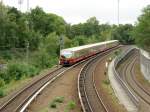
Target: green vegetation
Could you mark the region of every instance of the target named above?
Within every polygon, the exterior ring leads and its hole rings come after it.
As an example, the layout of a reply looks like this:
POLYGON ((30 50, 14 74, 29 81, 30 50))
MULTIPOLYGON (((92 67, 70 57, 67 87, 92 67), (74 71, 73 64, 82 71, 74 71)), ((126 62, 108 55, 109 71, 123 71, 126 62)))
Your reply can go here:
POLYGON ((32 9, 28 12, 23 13, 13 7, 6 6, 0 3, 0 60, 0 65, 3 64, 3 66, 0 70, 0 89, 2 89, 8 85, 13 81, 18 81, 23 79, 32 77, 39 74, 43 69, 49 68, 58 63, 59 56, 60 42, 60 37, 63 37, 64 44, 64 48, 72 47, 92 43, 108 40, 114 39, 118 39, 121 43, 126 44, 132 44, 136 43, 143 48, 149 51, 150 49, 150 28, 149 30, 150 24, 150 5, 143 9, 143 14, 139 17, 138 21, 135 26, 128 24, 116 26, 117 25, 102 24, 94 17, 89 18, 85 23, 81 23, 72 25, 67 23, 63 18, 55 14, 49 13, 44 12, 42 8, 38 7, 32 9))
POLYGON ((76 106, 76 103, 74 101, 70 101, 67 106, 69 110, 73 110, 76 106))
POLYGON ((150 52, 150 5, 147 6, 147 7, 143 9, 143 11, 142 15, 138 18, 138 22, 137 22, 134 30, 133 35, 135 39, 137 44, 141 47, 150 52))
POLYGON ((61 103, 65 102, 64 101, 64 97, 60 96, 61 97, 56 97, 54 100, 54 102, 61 103))
POLYGON ((1 88, 0 90, 0 98, 5 96, 5 94, 3 90, 1 88))
MULTIPOLYGON (((70 110, 73 110, 76 107, 76 103, 73 100, 70 100, 69 102, 64 102, 64 97, 63 96, 60 96, 53 99, 54 100, 49 103, 49 110, 50 108, 56 109, 57 107, 59 108, 59 104, 62 104, 65 105, 65 109, 64 112, 70 112, 70 110), (67 103, 66 105, 65 103, 67 103), (63 103, 64 103, 64 104, 63 103)), ((45 110, 45 108, 44 109, 45 110)), ((42 110, 43 110, 43 109, 42 110)))
POLYGON ((64 101, 64 97, 62 96, 58 96, 60 97, 56 97, 52 102, 51 101, 49 105, 50 107, 51 108, 57 108, 57 104, 59 103, 63 103, 64 101))
POLYGON ((105 85, 109 85, 110 83, 110 81, 108 80, 103 80, 103 82, 105 85))
POLYGON ((56 108, 57 107, 56 102, 51 102, 50 104, 50 108, 56 108))

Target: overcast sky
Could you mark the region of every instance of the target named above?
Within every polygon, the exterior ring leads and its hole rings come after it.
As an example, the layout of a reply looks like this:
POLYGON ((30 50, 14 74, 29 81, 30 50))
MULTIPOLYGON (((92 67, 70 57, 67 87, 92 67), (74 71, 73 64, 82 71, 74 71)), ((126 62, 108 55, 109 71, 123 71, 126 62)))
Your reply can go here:
MULTIPOLYGON (((35 8, 33 7, 39 6, 43 8, 44 10, 45 11, 49 13, 54 13, 58 15, 63 17, 68 23, 74 24, 82 22, 84 22, 90 17, 94 16, 102 23, 117 24, 117 1, 119 0, 30 0, 30 8, 35 8)), ((130 23, 134 24, 137 19, 137 17, 141 14, 141 10, 146 6, 150 4, 150 0, 120 0, 120 23, 124 24, 126 23, 130 23)), ((3 0, 4 4, 12 6, 14 6, 19 9, 18 0, 3 0)), ((26 11, 26 8, 27 0, 23 0, 23 5, 22 3, 21 9, 22 11, 26 11)))

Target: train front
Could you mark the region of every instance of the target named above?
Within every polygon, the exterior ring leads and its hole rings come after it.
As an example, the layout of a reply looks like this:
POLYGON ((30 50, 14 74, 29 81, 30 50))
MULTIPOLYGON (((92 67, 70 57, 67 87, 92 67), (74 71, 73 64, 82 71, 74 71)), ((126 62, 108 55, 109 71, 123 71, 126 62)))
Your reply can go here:
POLYGON ((70 65, 74 64, 73 53, 71 51, 67 50, 61 50, 60 55, 60 62, 59 60, 60 65, 70 65))

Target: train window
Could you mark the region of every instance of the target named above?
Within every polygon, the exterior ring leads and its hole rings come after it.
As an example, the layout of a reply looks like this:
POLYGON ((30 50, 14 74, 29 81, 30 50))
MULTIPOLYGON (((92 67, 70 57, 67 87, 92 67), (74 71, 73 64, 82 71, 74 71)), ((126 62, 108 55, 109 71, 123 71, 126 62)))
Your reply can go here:
POLYGON ((66 58, 71 58, 72 57, 72 53, 70 52, 63 52, 61 55, 66 58))

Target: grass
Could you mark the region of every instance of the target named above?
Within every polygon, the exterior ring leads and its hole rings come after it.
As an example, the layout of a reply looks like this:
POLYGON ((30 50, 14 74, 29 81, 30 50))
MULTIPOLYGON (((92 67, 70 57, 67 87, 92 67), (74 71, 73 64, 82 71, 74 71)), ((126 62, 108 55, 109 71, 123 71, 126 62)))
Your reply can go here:
POLYGON ((67 106, 69 110, 73 110, 76 106, 76 103, 73 101, 69 101, 67 105, 67 106))
POLYGON ((56 97, 51 103, 50 101, 49 107, 52 108, 57 108, 57 104, 59 103, 63 103, 64 101, 64 97, 63 96, 60 96, 56 97))
POLYGON ((0 90, 0 98, 5 96, 5 92, 1 89, 0 90))
POLYGON ((110 85, 110 81, 108 80, 103 80, 103 83, 106 85, 110 85))
POLYGON ((64 101, 64 97, 62 96, 58 96, 60 97, 57 97, 53 100, 58 103, 63 103, 64 101))
MULTIPOLYGON (((14 91, 18 90, 23 87, 30 82, 33 78, 33 77, 22 77, 22 79, 17 81, 13 80, 8 84, 6 84, 2 87, 0 89, 2 89, 5 94, 5 95, 1 97, 1 98, 13 92, 14 91)), ((48 71, 52 68, 47 68, 49 69, 45 69, 40 72, 39 75, 35 76, 35 77, 39 77, 48 73, 50 72, 48 71)))
MULTIPOLYGON (((49 109, 52 108, 56 109, 58 105, 59 104, 64 102, 64 97, 63 96, 59 96, 59 97, 54 98, 52 102, 49 103, 49 109)), ((76 107, 76 103, 72 100, 70 101, 66 104, 64 104, 65 108, 64 112, 70 112, 70 110, 72 110, 76 107)), ((45 108, 44 110, 41 112, 44 112, 45 108)))
POLYGON ((75 109, 76 105, 76 103, 75 102, 71 100, 72 101, 69 101, 64 111, 65 112, 69 112, 74 109, 75 109))
POLYGON ((104 92, 105 90, 107 95, 108 93, 108 98, 110 99, 114 106, 115 107, 119 108, 115 110, 117 110, 121 112, 122 110, 124 112, 125 111, 125 107, 124 109, 123 105, 119 105, 118 107, 119 101, 116 95, 115 94, 113 89, 108 78, 108 75, 104 81, 103 79, 102 86, 103 90, 104 88, 104 92))
POLYGON ((16 91, 15 90, 20 88, 27 84, 30 80, 32 78, 25 78, 27 79, 23 79, 18 81, 13 81, 15 80, 12 81, 8 84, 7 84, 1 88, 5 94, 3 97, 8 94, 12 93, 12 91, 16 91))
POLYGON ((52 102, 49 104, 50 108, 57 108, 57 106, 56 102, 52 101, 54 102, 52 102))
POLYGON ((43 108, 37 112, 49 112, 49 110, 46 106, 46 108, 43 108))

